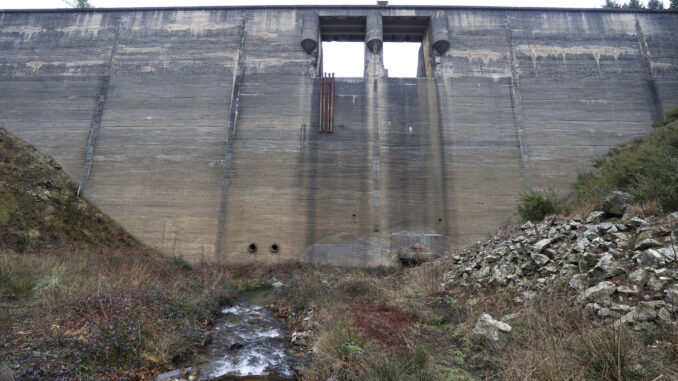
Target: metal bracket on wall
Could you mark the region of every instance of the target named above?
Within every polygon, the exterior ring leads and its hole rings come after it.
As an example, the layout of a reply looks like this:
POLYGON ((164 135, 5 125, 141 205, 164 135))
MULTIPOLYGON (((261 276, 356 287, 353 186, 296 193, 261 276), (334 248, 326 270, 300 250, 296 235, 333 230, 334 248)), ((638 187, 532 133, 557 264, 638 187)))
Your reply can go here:
POLYGON ((333 133, 333 119, 334 97, 334 91, 335 77, 334 73, 324 73, 320 78, 320 86, 319 97, 320 101, 319 114, 319 132, 324 132, 333 133))

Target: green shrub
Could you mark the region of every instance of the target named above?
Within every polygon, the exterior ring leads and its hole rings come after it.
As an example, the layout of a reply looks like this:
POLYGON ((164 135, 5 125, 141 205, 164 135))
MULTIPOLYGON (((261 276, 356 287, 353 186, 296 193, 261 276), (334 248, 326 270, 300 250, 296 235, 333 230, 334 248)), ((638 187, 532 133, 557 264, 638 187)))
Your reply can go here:
POLYGON ((558 214, 564 212, 565 208, 563 203, 558 197, 553 188, 545 191, 532 191, 520 194, 520 203, 518 206, 518 213, 523 221, 540 221, 544 219, 547 214, 558 214))

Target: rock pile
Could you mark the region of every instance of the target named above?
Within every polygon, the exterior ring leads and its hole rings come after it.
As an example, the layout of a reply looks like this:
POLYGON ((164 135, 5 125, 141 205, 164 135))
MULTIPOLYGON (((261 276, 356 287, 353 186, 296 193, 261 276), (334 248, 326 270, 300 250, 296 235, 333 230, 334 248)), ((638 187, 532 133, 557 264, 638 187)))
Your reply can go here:
POLYGON ((621 322, 632 325, 636 329, 652 328, 658 319, 668 322, 675 321, 678 311, 678 261, 676 253, 678 226, 678 212, 669 216, 645 219, 627 214, 617 216, 609 213, 618 211, 613 205, 606 205, 607 212, 595 211, 582 218, 551 218, 537 225, 528 222, 511 235, 499 235, 453 255, 451 267, 443 278, 447 289, 458 286, 481 288, 490 285, 519 292, 517 302, 530 299, 540 292, 566 287, 574 290, 574 302, 581 306, 587 314, 609 323, 621 322))

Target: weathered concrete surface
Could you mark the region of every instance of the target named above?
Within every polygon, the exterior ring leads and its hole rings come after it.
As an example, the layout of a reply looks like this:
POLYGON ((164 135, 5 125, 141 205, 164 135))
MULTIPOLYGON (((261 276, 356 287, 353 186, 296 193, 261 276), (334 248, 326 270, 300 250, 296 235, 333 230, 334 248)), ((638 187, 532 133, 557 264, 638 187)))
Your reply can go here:
POLYGON ((106 98, 84 195, 145 243, 193 261, 271 262, 299 260, 348 265, 391 265, 402 246, 420 243, 438 252, 484 237, 514 211, 517 194, 525 188, 555 186, 565 191, 576 175, 615 144, 646 132, 660 110, 678 105, 678 14, 670 12, 637 12, 492 8, 366 7, 245 7, 239 8, 135 9, 79 11, 0 11, 0 125, 54 157, 74 180, 82 177, 98 100, 106 98), (384 78, 381 57, 366 49, 367 77, 336 80, 334 134, 318 134, 318 75, 322 60, 318 49, 308 54, 301 45, 304 13, 311 11, 326 16, 437 17, 448 29, 449 47, 442 56, 432 50, 429 30, 424 38, 423 79, 384 78), (251 242, 257 244, 256 254, 247 251, 251 242), (280 247, 276 254, 268 250, 273 243, 280 247))

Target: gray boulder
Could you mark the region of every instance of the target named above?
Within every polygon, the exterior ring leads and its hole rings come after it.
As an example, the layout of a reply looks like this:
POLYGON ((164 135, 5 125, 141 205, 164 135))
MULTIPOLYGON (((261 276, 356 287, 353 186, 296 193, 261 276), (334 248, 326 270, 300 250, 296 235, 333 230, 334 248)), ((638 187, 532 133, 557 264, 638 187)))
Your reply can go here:
POLYGON ((610 215, 616 216, 620 216, 624 215, 628 205, 628 201, 630 200, 630 195, 626 193, 616 191, 609 195, 603 204, 602 208, 604 212, 610 215))
POLYGON ((547 247, 551 244, 551 240, 549 239, 543 239, 534 244, 533 248, 536 253, 540 253, 547 247))
POLYGON ((586 274, 575 274, 577 275, 572 276, 569 282, 569 285, 580 293, 584 291, 588 288, 588 279, 586 274))
POLYGON ((624 269, 621 267, 610 253, 604 253, 600 258, 596 265, 590 272, 591 276, 595 279, 603 280, 604 279, 608 279, 621 274, 624 272, 624 269))
POLYGON ((642 250, 659 247, 661 246, 661 243, 653 239, 644 239, 636 244, 635 249, 636 250, 642 250))
POLYGON ((666 261, 664 256, 658 251, 653 249, 648 249, 643 251, 639 252, 632 257, 638 264, 645 266, 654 267, 659 267, 664 265, 666 261))
POLYGON ((586 216, 585 222, 588 224, 593 224, 597 223, 601 221, 605 215, 605 212, 601 211, 593 211, 586 216))
POLYGON ((647 283, 648 275, 647 271, 641 268, 640 268, 636 270, 635 270, 629 274, 629 279, 631 283, 639 286, 642 287, 647 283))
POLYGON ((674 250, 672 246, 667 248, 661 248, 657 249, 657 253, 658 252, 669 262, 673 262, 677 260, 677 255, 676 250, 674 250))
POLYGON ((504 322, 494 319, 488 314, 484 313, 479 318, 472 332, 473 333, 471 339, 475 342, 481 344, 492 344, 500 347, 504 345, 512 329, 510 325, 504 322))
POLYGON ((603 281, 598 284, 583 291, 578 297, 580 301, 585 302, 603 303, 609 301, 609 297, 616 291, 616 286, 613 282, 607 281, 603 281))
POLYGON ((532 253, 531 257, 535 264, 539 267, 541 267, 547 264, 550 260, 548 256, 541 254, 532 253))
POLYGON ((657 316, 654 303, 648 302, 640 302, 635 308, 633 312, 634 313, 633 317, 635 322, 654 320, 657 316))
POLYGON ((647 221, 644 220, 638 217, 632 217, 627 219, 623 219, 623 221, 627 226, 634 227, 646 226, 648 225, 647 221))
POLYGON ((665 299, 667 302, 672 304, 678 306, 678 285, 674 285, 674 286, 670 288, 665 290, 664 292, 666 295, 665 299))
POLYGON ((292 335, 291 340, 292 344, 299 346, 307 346, 310 344, 311 334, 309 331, 302 331, 298 332, 294 332, 292 335))

